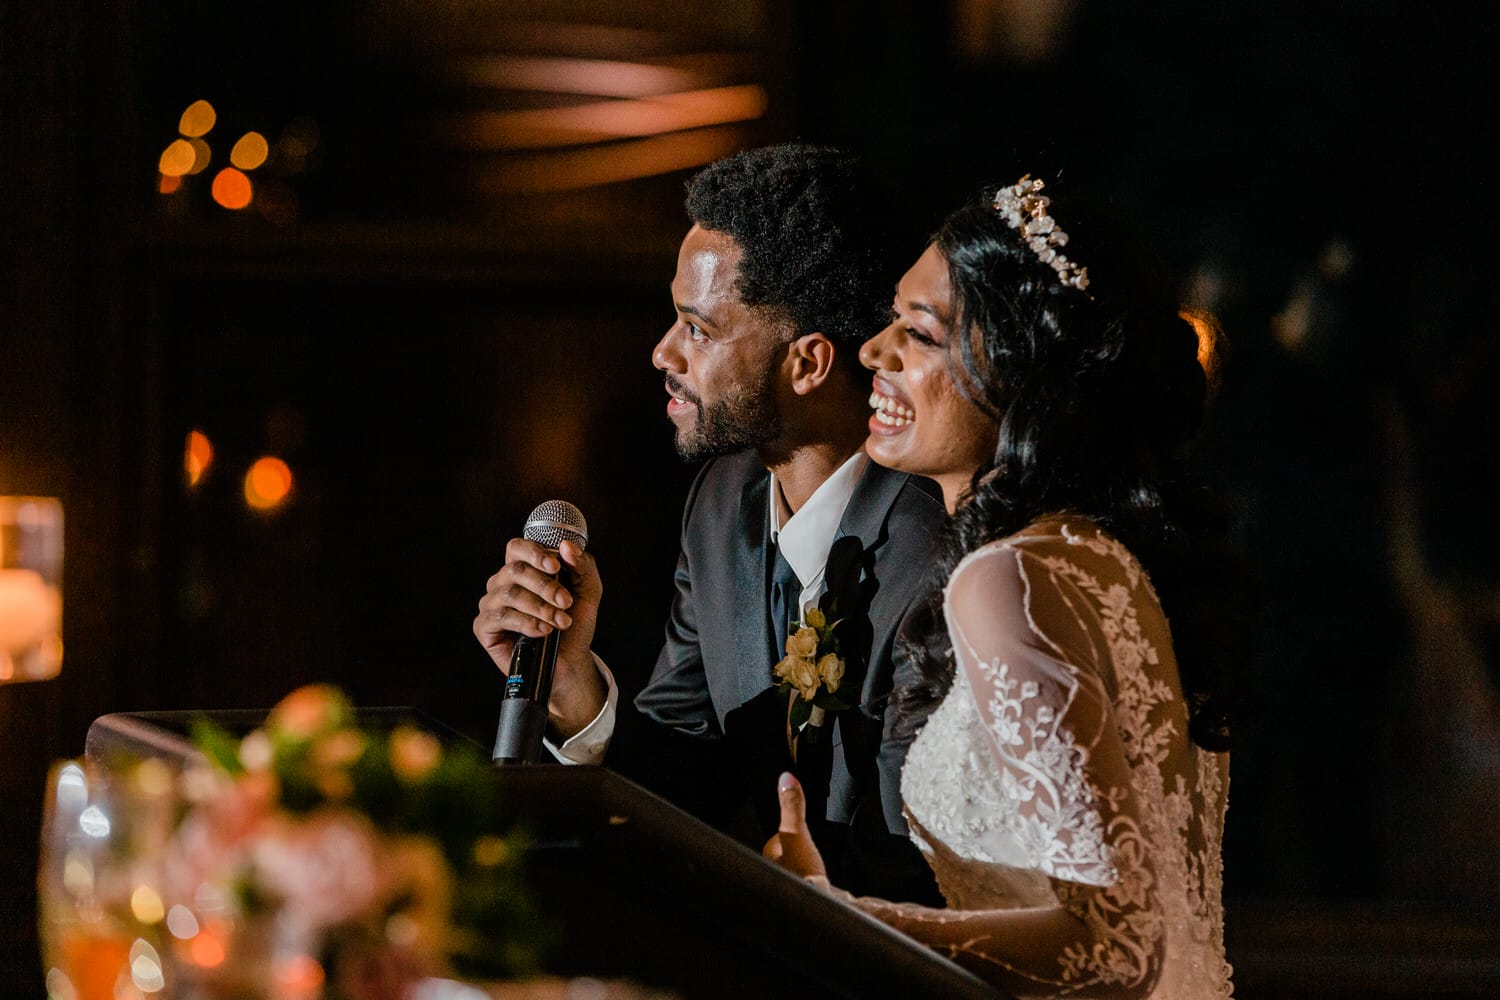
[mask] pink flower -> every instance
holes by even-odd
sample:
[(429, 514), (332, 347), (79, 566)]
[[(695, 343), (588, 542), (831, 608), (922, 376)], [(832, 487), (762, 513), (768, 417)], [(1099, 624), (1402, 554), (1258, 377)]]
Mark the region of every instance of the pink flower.
[(342, 809), (324, 809), (300, 821), (279, 817), (268, 822), (252, 847), (257, 874), (265, 887), (312, 928), (319, 929), (360, 916), (376, 901), (381, 879), (377, 861), (378, 835), (365, 817)]
[(296, 689), (282, 699), (270, 712), (267, 719), (267, 727), (274, 732), (298, 740), (307, 740), (342, 727), (352, 715), (348, 700), (338, 688), (327, 684), (311, 684)]
[(441, 744), (434, 735), (410, 726), (396, 726), (390, 735), (389, 746), (391, 767), (398, 777), (409, 782), (420, 781), (438, 765), (441, 757)]

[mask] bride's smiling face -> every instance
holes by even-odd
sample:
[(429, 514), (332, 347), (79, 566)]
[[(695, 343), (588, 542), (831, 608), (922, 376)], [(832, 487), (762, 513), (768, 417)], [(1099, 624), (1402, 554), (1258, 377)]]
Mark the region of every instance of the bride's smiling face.
[(964, 396), (953, 380), (953, 372), (961, 368), (949, 323), (955, 310), (946, 260), (931, 245), (898, 283), (890, 324), (861, 347), (859, 358), (874, 373), (867, 453), (877, 462), (893, 469), (930, 477), (940, 485), (950, 513), (979, 467), (992, 459), (998, 435), (998, 424)]

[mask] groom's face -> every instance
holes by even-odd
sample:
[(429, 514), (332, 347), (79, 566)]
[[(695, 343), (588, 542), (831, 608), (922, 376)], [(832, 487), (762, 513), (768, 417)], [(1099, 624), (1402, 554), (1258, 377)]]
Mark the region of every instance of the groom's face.
[(683, 240), (671, 289), (676, 319), (653, 350), (653, 365), (663, 372), (669, 399), (666, 413), (675, 426), (677, 451), (684, 459), (692, 461), (768, 444), (782, 433), (781, 411), (777, 396), (781, 366), (791, 334), (784, 323), (778, 323), (767, 308), (745, 305), (737, 287), (742, 248), (727, 234), (694, 226)]

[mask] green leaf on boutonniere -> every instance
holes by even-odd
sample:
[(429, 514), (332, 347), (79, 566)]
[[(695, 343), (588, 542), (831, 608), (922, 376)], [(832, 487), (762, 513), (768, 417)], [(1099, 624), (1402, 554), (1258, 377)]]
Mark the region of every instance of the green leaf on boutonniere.
[(799, 697), (794, 697), (789, 713), (789, 722), (793, 732), (799, 731), (807, 724), (812, 712), (813, 702), (806, 701)]

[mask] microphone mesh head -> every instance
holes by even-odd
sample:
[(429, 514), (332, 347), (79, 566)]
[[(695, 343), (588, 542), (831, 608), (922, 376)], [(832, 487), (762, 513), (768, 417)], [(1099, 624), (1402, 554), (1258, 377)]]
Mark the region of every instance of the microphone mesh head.
[(558, 500), (549, 500), (536, 507), (529, 516), (524, 528), (523, 537), (551, 549), (557, 549), (562, 541), (570, 541), (582, 548), (586, 548), (588, 537), (586, 521), (578, 508), (569, 502)]

